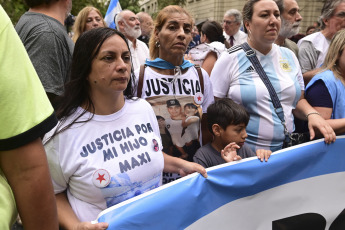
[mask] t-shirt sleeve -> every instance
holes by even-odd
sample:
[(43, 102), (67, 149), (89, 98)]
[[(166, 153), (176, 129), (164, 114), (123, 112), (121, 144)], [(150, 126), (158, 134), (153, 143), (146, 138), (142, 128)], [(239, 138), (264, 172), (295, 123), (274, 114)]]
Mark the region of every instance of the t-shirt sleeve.
[(292, 52), (292, 56), (295, 63), (295, 65), (298, 71), (297, 75), (297, 79), (299, 84), (301, 88), (301, 90), (305, 90), (305, 87), (304, 80), (300, 64), (295, 54), (291, 51)]
[(205, 70), (201, 68), (202, 70), (203, 77), (204, 81), (204, 100), (202, 105), (202, 109), (203, 113), (207, 113), (207, 110), (208, 106), (214, 102), (213, 88), (208, 74)]
[(324, 82), (321, 79), (316, 81), (315, 80), (314, 84), (309, 87), (307, 91), (305, 96), (310, 105), (314, 107), (320, 107), (333, 108), (333, 104), (331, 96)]
[(206, 162), (206, 161), (203, 151), (200, 149), (203, 147), (199, 148), (193, 158), (193, 160), (194, 162), (199, 164), (203, 166), (205, 168), (209, 167)]
[(302, 72), (303, 73), (307, 72), (316, 68), (317, 60), (317, 52), (312, 43), (308, 41), (302, 41), (299, 46), (299, 50), (298, 57), (300, 64)]
[(42, 136), (56, 125), (57, 121), (53, 110), (35, 70), (21, 41), (13, 27), (12, 23), (0, 6), (0, 16), (2, 20), (0, 27), (0, 61), (1, 65), (0, 72), (0, 126), (0, 151), (14, 149), (24, 145)]
[[(64, 166), (61, 162), (60, 158), (62, 157), (59, 155), (63, 153), (59, 150), (59, 135), (58, 135), (49, 141), (44, 145), (48, 161), (49, 167), (55, 194), (61, 193), (62, 192), (66, 190), (68, 185), (69, 176), (64, 174), (61, 167), (65, 167)], [(52, 133), (50, 133), (46, 136), (51, 136)], [(65, 172), (69, 172), (66, 169)], [(72, 173), (70, 173), (71, 177)]]
[(210, 78), (213, 88), (213, 93), (215, 97), (221, 98), (225, 98), (227, 95), (230, 86), (229, 67), (232, 64), (229, 64), (229, 56), (230, 55), (225, 52), (223, 52), (220, 57), (216, 62), (212, 70)]

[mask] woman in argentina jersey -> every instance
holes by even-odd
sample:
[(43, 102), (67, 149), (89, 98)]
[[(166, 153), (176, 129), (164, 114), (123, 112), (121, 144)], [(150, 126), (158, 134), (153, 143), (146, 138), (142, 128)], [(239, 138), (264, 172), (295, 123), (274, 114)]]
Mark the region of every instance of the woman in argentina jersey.
[[(325, 121), (308, 103), (304, 98), (304, 82), (298, 61), (293, 52), (285, 48), (275, 45), (274, 42), (278, 35), (281, 23), (279, 10), (277, 4), (272, 0), (248, 0), (244, 6), (243, 11), (245, 29), (248, 33), (248, 37), (247, 41), (250, 47), (254, 50), (256, 55), (273, 86), (283, 107), (285, 120), (289, 132), (293, 132), (294, 128), (293, 118), (293, 114), (304, 120), (308, 119), (311, 139), (315, 137), (314, 129), (320, 131), (324, 135), (326, 143), (332, 143), (335, 139), (335, 135), (332, 129)], [(261, 148), (273, 151), (281, 149), (285, 137), (284, 132), (284, 128), (274, 109), (268, 90), (244, 52), (240, 46), (236, 46), (229, 49), (216, 63), (211, 74), (211, 81), (213, 85), (213, 91), (216, 98), (221, 98), (228, 97), (245, 107), (250, 114), (250, 119), (247, 129), (248, 137), (246, 141), (254, 151)]]
[(60, 120), (56, 128), (46, 135), (44, 142), (55, 192), (60, 226), (64, 229), (104, 229), (109, 225), (105, 223), (91, 224), (100, 212), (107, 208), (160, 186), (162, 182), (162, 171), (174, 173), (179, 173), (183, 176), (196, 171), (206, 175), (206, 171), (200, 165), (167, 155), (162, 153), (162, 146), (157, 119), (149, 103), (141, 99), (133, 98), (132, 83), (134, 77), (131, 73), (132, 66), (129, 48), (125, 38), (121, 33), (109, 28), (98, 28), (83, 33), (77, 40), (73, 56), (70, 81), (65, 87), (65, 93), (62, 97), (56, 112)]

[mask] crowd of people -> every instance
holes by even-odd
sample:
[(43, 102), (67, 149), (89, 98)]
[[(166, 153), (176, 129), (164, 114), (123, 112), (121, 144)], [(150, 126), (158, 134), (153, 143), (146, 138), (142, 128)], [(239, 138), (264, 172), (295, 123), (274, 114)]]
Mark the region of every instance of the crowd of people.
[[(125, 8), (115, 18), (116, 29), (108, 28), (100, 11), (92, 6), (84, 7), (76, 17), (71, 39), (64, 26), (64, 22), (72, 7), (72, 0), (25, 0), (30, 9), (20, 19), (15, 28), (1, 6), (0, 17), (4, 23), (0, 27), (0, 43), (2, 66), (0, 73), (1, 84), (0, 145), (0, 229), (10, 229), (17, 217), (16, 208), (25, 229), (107, 229), (108, 223), (91, 224), (102, 210), (186, 175), (197, 172), (207, 177), (205, 168), (250, 157), (256, 157), (264, 164), (273, 152), (289, 146), (297, 134), (307, 134), (307, 141), (317, 138), (324, 138), (325, 143), (330, 144), (345, 131), (345, 0), (325, 0), (320, 19), (320, 32), (315, 25), (307, 29), (307, 35), (296, 43), (292, 39), (299, 34), (300, 23), (303, 19), (296, 0), (247, 0), (242, 11), (231, 9), (225, 12), (222, 23), (210, 19), (199, 25), (199, 36), (192, 16), (182, 7), (173, 4), (159, 11), (153, 21), (149, 14), (142, 12), (137, 14)], [(300, 129), (305, 133), (296, 133)]]

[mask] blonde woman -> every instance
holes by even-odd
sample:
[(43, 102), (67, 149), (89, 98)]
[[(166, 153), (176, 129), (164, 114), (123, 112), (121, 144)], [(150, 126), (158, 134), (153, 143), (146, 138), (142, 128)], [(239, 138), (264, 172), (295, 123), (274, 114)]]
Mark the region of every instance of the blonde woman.
[(315, 76), (306, 87), (306, 98), (308, 101), (321, 115), (330, 125), (334, 130), (337, 135), (345, 134), (345, 54), (344, 50), (345, 44), (345, 30), (340, 30), (335, 35), (332, 40), (322, 68), (323, 71), (316, 75)]
[(107, 26), (100, 11), (96, 8), (92, 6), (86, 6), (79, 12), (76, 18), (73, 28), (73, 35), (72, 40), (75, 42), (83, 32), (93, 29), (94, 28), (103, 27)]

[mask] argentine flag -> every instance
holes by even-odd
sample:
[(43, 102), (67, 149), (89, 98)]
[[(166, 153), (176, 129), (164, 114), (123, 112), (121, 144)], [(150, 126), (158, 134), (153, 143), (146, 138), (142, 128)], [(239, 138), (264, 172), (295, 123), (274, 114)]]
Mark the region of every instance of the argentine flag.
[(111, 0), (111, 2), (110, 3), (104, 19), (108, 26), (109, 27), (115, 29), (116, 27), (114, 19), (115, 15), (121, 11), (122, 11), (119, 0)]

